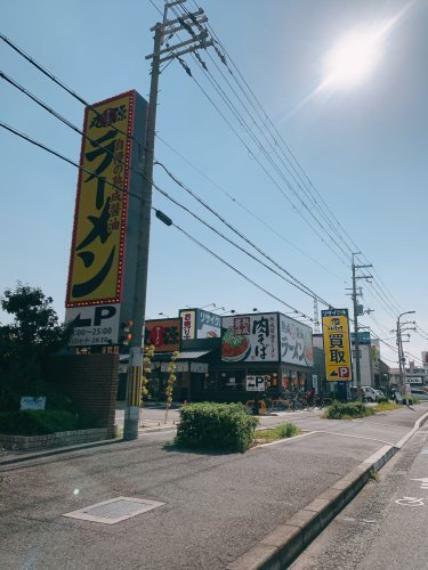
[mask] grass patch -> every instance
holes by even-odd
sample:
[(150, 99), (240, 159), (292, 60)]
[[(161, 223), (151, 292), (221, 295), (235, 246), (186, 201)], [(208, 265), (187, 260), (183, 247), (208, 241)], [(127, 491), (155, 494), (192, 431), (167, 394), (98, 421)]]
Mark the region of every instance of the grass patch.
[(333, 402), (333, 404), (328, 407), (324, 415), (325, 419), (351, 419), (365, 417), (370, 416), (375, 414), (375, 410), (371, 407), (368, 407), (361, 402)]
[(390, 401), (386, 401), (378, 403), (374, 409), (376, 414), (377, 413), (378, 413), (390, 411), (394, 410), (399, 409), (400, 406), (394, 402)]
[(255, 436), (254, 441), (258, 443), (268, 443), (277, 440), (294, 437), (300, 433), (299, 427), (291, 423), (287, 422), (270, 429), (262, 430), (256, 432)]

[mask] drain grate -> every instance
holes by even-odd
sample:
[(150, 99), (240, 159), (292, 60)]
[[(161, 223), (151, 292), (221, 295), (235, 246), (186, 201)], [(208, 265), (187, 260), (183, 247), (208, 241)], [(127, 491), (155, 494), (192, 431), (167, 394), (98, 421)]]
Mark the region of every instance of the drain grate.
[(165, 504), (161, 502), (143, 499), (124, 497), (118, 497), (106, 501), (89, 506), (79, 510), (64, 514), (63, 516), (76, 519), (107, 524), (114, 524), (154, 509)]

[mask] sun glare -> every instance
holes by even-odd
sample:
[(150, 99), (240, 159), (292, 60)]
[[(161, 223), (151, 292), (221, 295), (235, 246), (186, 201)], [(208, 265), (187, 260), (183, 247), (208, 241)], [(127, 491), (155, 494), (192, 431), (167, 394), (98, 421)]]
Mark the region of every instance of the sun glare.
[(382, 34), (370, 32), (360, 32), (356, 31), (348, 34), (339, 41), (335, 47), (327, 53), (325, 60), (325, 77), (323, 82), (323, 86), (343, 88), (351, 87), (364, 81), (372, 74), (382, 55)]
[(324, 59), (324, 78), (316, 90), (316, 94), (326, 88), (339, 89), (351, 88), (367, 80), (374, 72), (382, 57), (386, 39), (403, 16), (414, 4), (416, 0), (412, 1), (403, 6), (401, 10), (389, 19), (366, 28), (356, 29), (343, 36), (326, 55)]

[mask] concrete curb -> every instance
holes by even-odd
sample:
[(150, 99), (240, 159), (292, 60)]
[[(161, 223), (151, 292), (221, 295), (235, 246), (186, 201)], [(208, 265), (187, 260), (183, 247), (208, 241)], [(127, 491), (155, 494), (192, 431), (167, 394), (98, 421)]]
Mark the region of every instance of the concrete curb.
[(417, 420), (413, 428), (395, 445), (385, 445), (325, 491), (303, 509), (299, 511), (285, 523), (278, 526), (258, 543), (243, 555), (227, 566), (227, 570), (280, 570), (288, 567), (297, 557), (321, 532), (340, 511), (354, 498), (375, 472), (381, 469), (405, 444), (428, 418), (428, 412)]
[(116, 438), (112, 439), (104, 440), (71, 446), (64, 447), (43, 451), (38, 453), (28, 454), (0, 461), (0, 467), (4, 466), (11, 465), (42, 458), (47, 457), (69, 453), (76, 451), (105, 446), (123, 442), (123, 438)]

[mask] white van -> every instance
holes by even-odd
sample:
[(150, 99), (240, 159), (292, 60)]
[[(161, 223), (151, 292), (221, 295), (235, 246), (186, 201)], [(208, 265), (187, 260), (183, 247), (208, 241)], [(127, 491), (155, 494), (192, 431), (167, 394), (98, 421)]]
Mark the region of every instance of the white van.
[(370, 386), (363, 386), (361, 387), (363, 396), (363, 400), (370, 402), (377, 402), (381, 397), (378, 390), (377, 390)]

